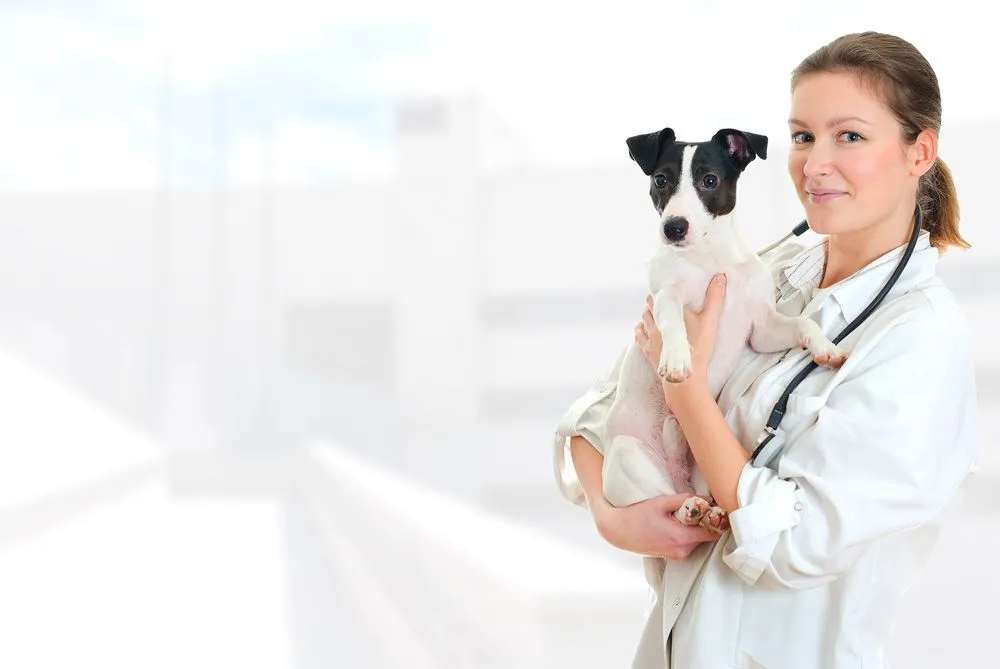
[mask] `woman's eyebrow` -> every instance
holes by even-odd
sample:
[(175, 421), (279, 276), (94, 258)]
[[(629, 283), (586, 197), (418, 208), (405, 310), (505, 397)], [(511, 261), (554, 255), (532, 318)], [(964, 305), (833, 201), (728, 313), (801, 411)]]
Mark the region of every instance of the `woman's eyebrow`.
[[(854, 121), (859, 122), (865, 125), (871, 125), (869, 122), (862, 118), (857, 116), (845, 116), (843, 117), (837, 117), (832, 119), (827, 122), (827, 127), (832, 127), (843, 124), (850, 121)], [(804, 127), (808, 127), (808, 124), (800, 120), (791, 117), (788, 121), (788, 125), (794, 125)]]

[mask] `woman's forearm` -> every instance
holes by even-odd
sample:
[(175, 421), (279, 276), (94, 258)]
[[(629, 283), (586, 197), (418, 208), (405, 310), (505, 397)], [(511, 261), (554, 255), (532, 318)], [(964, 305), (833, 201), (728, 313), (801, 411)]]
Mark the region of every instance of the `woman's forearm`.
[(715, 502), (727, 512), (732, 512), (739, 506), (737, 492), (739, 478), (749, 458), (746, 451), (732, 433), (706, 383), (699, 383), (690, 378), (682, 384), (684, 388), (664, 386), (667, 400), (688, 442), (694, 457), (708, 485)]
[(584, 438), (578, 436), (571, 439), (571, 457), (598, 532), (603, 539), (616, 548), (644, 556), (666, 557), (672, 560), (684, 560), (702, 542), (715, 540), (717, 535), (704, 528), (683, 526), (673, 515), (681, 507), (687, 495), (664, 495), (619, 508), (611, 505), (603, 495), (603, 455)]

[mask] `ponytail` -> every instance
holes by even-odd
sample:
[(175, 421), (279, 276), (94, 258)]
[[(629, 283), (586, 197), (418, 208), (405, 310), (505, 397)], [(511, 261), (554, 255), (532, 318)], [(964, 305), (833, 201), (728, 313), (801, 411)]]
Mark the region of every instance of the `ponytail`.
[(924, 218), (923, 228), (929, 231), (931, 245), (938, 249), (939, 254), (943, 254), (949, 246), (966, 249), (970, 248), (970, 244), (963, 239), (959, 231), (960, 209), (955, 184), (950, 170), (941, 158), (937, 158), (934, 166), (920, 178), (918, 199)]

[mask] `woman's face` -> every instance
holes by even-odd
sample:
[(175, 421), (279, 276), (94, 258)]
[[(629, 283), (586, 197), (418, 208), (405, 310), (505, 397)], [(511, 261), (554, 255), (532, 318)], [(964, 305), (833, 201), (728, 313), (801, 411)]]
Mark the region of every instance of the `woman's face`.
[(903, 142), (901, 126), (887, 107), (863, 87), (855, 75), (848, 73), (817, 73), (802, 78), (793, 91), (789, 127), (792, 140), (788, 168), (811, 229), (820, 234), (845, 234), (867, 231), (892, 218), (903, 207), (912, 208), (918, 179), (914, 172), (914, 152)]

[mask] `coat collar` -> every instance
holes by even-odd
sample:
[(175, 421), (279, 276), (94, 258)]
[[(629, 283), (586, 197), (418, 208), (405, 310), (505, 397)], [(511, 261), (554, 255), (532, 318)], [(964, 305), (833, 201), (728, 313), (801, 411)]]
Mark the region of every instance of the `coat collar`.
[[(851, 322), (857, 317), (885, 284), (905, 250), (903, 245), (886, 253), (845, 279), (832, 286), (822, 289), (817, 288), (822, 276), (826, 259), (826, 238), (818, 243), (804, 250), (780, 267), (778, 289), (781, 299), (785, 300), (797, 292), (802, 294), (805, 305), (813, 302), (818, 305), (824, 302), (826, 296), (832, 297), (839, 306), (846, 322)], [(921, 230), (913, 254), (889, 295), (901, 294), (935, 275), (938, 256), (937, 250), (931, 246), (929, 232)]]

